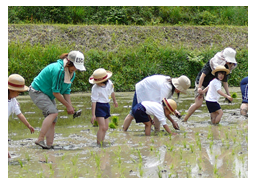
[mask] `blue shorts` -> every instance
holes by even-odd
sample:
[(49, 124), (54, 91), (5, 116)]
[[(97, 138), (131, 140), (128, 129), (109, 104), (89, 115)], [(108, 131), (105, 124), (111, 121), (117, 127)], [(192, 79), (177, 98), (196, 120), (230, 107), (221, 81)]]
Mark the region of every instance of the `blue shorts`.
[(129, 114), (134, 117), (133, 112), (132, 114), (132, 109), (133, 109), (136, 104), (137, 106), (138, 101), (137, 103), (137, 96), (135, 91), (133, 98), (132, 106)]
[(150, 120), (148, 114), (146, 114), (146, 110), (144, 106), (140, 103), (138, 104), (136, 104), (132, 109), (132, 113), (136, 121), (136, 123), (145, 122), (149, 122)]
[(106, 119), (111, 116), (110, 113), (110, 104), (108, 103), (103, 103), (97, 102), (96, 105), (95, 113), (96, 117), (104, 117)]
[(214, 102), (206, 101), (206, 103), (209, 113), (216, 112), (216, 111), (221, 109), (221, 108), (218, 102)]

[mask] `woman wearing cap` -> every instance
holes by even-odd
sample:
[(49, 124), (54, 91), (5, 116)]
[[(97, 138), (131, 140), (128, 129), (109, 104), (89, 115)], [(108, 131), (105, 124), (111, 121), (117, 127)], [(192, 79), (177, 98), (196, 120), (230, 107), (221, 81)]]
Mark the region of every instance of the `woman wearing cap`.
[[(17, 96), (22, 92), (28, 91), (28, 87), (25, 85), (25, 81), (23, 77), (18, 74), (13, 74), (8, 77), (8, 118), (13, 113), (15, 113), (20, 120), (22, 122), (27, 126), (31, 133), (34, 133), (34, 129), (29, 123), (25, 117), (22, 113), (20, 109), (18, 101), (16, 99)], [(8, 152), (8, 158), (12, 158), (11, 157)]]
[(169, 118), (170, 113), (171, 114), (175, 114), (175, 109), (176, 111), (177, 106), (176, 102), (174, 100), (170, 99), (163, 98), (162, 102), (161, 104), (157, 102), (147, 101), (142, 101), (142, 102), (135, 105), (132, 109), (132, 114), (133, 114), (137, 124), (141, 122), (145, 124), (145, 134), (146, 136), (150, 136), (151, 129), (151, 125), (153, 124), (152, 120), (150, 116), (152, 116), (156, 117), (160, 124), (162, 124), (164, 128), (169, 134), (173, 134), (167, 125), (165, 117), (166, 117), (171, 121)]
[[(179, 96), (180, 91), (182, 93), (186, 93), (186, 91), (190, 86), (190, 81), (188, 77), (184, 75), (183, 75), (178, 78), (170, 78), (169, 76), (161, 75), (153, 75), (148, 77), (147, 77), (135, 85), (135, 91), (132, 106), (132, 108), (138, 103), (142, 102), (143, 101), (151, 101), (161, 103), (162, 99), (165, 98), (171, 98), (175, 91)], [(127, 115), (124, 121), (123, 128), (124, 131), (127, 131), (134, 117), (132, 114), (132, 109), (131, 109), (130, 113)], [(172, 122), (173, 126), (175, 129), (179, 129), (178, 125), (169, 115), (168, 119)], [(156, 117), (154, 120), (155, 125), (155, 130), (158, 131), (160, 126), (159, 122)], [(176, 109), (175, 114), (176, 116), (180, 116), (179, 112)]]
[[(232, 72), (233, 69), (237, 67), (237, 63), (235, 58), (236, 52), (235, 50), (229, 47), (228, 47), (223, 50), (224, 51), (219, 52), (210, 60), (206, 63), (202, 69), (198, 74), (196, 78), (195, 85), (195, 103), (190, 106), (186, 115), (183, 120), (183, 122), (187, 122), (189, 118), (195, 111), (196, 110), (200, 108), (203, 102), (204, 97), (203, 93), (198, 93), (200, 92), (207, 87), (211, 80), (215, 78), (213, 74), (211, 72), (219, 65), (224, 66)], [(228, 81), (228, 74), (223, 80), (223, 86), (228, 96), (229, 95), (230, 95), (228, 88), (228, 84), (227, 79)]]
[(211, 117), (211, 122), (214, 124), (218, 124), (220, 121), (223, 114), (223, 112), (218, 102), (220, 95), (225, 97), (226, 98), (230, 101), (233, 101), (233, 98), (229, 95), (226, 94), (221, 91), (221, 82), (226, 76), (226, 75), (230, 73), (230, 71), (223, 66), (219, 65), (212, 71), (212, 74), (216, 76), (215, 77), (204, 90), (199, 89), (201, 90), (198, 91), (203, 91), (198, 93), (203, 93), (207, 92), (206, 99), (205, 97), (207, 107)]
[[(62, 54), (57, 62), (50, 64), (43, 69), (37, 77), (35, 77), (29, 89), (29, 94), (32, 100), (42, 112), (45, 118), (43, 121), (41, 130), (38, 139), (35, 144), (40, 146), (46, 149), (50, 149), (52, 146), (54, 138), (54, 132), (55, 124), (57, 121), (58, 111), (56, 105), (55, 98), (65, 106), (68, 114), (74, 114), (74, 109), (71, 102), (70, 95), (71, 89), (71, 85), (74, 80), (76, 70), (85, 71), (84, 62), (84, 56), (81, 52), (77, 51), (71, 51), (70, 53), (66, 53)], [(46, 135), (46, 143), (45, 145), (44, 138)]]
[(114, 106), (118, 108), (118, 104), (115, 97), (114, 88), (112, 81), (108, 79), (112, 76), (112, 72), (106, 70), (102, 68), (98, 68), (100, 69), (95, 70), (89, 80), (90, 83), (93, 84), (91, 96), (92, 106), (92, 115), (91, 122), (93, 125), (96, 119), (97, 123), (98, 121), (99, 129), (97, 133), (97, 144), (102, 146), (106, 133), (108, 129), (110, 113), (110, 104), (109, 104), (111, 97), (113, 100)]

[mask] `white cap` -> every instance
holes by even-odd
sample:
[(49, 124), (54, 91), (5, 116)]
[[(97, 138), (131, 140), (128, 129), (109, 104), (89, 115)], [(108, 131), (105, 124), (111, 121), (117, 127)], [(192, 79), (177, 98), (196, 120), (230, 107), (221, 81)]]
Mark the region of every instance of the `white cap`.
[(76, 68), (77, 69), (81, 71), (86, 71), (86, 69), (84, 65), (84, 55), (79, 51), (71, 51), (68, 55), (68, 61), (69, 59), (72, 63), (73, 61), (73, 63)]

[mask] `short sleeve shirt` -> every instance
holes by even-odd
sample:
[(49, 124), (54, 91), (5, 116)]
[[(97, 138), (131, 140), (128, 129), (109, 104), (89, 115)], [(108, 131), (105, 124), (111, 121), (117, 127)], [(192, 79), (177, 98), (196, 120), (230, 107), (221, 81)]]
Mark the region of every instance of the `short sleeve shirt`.
[(15, 115), (19, 115), (21, 112), (18, 101), (17, 102), (16, 98), (11, 98), (13, 99), (8, 100), (8, 119), (9, 117), (12, 113), (15, 113)]
[(222, 84), (221, 86), (221, 81), (215, 78), (209, 83), (209, 87), (205, 100), (207, 101), (214, 102), (218, 102), (219, 98), (220, 98), (220, 94), (216, 91), (221, 90)]
[(92, 102), (109, 103), (110, 101), (112, 92), (114, 92), (114, 88), (113, 84), (111, 80), (108, 80), (108, 82), (105, 87), (104, 85), (103, 87), (102, 87), (95, 84), (94, 84), (92, 88), (91, 99)]
[(140, 103), (145, 107), (146, 111), (146, 114), (157, 117), (157, 118), (162, 125), (166, 125), (167, 124), (166, 122), (166, 118), (164, 112), (163, 105), (157, 102), (148, 101), (144, 101)]

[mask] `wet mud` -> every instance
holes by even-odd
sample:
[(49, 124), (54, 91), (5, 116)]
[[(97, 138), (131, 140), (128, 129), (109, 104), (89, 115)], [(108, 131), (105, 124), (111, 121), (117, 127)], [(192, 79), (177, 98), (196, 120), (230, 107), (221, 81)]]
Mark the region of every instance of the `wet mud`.
[[(57, 102), (59, 111), (58, 121), (55, 130), (54, 149), (45, 150), (34, 144), (38, 136), (43, 119), (41, 112), (32, 102), (29, 96), (19, 96), (18, 99), (23, 113), (29, 122), (35, 129), (35, 133), (31, 135), (27, 128), (18, 120), (16, 116), (10, 116), (8, 126), (8, 150), (12, 158), (8, 160), (8, 177), (13, 178), (24, 177), (28, 178), (49, 177), (60, 178), (64, 177), (73, 178), (77, 177), (90, 178), (110, 177), (115, 178), (210, 178), (214, 177), (235, 178), (248, 178), (248, 121), (247, 117), (241, 116), (239, 110), (241, 99), (240, 88), (230, 88), (230, 92), (236, 92), (237, 96), (232, 103), (226, 103), (221, 96), (220, 103), (224, 113), (220, 124), (215, 126), (210, 123), (210, 117), (207, 108), (205, 104), (191, 116), (187, 123), (182, 122), (180, 118), (172, 117), (179, 124), (180, 130), (176, 132), (170, 122), (167, 122), (172, 131), (178, 134), (170, 136), (166, 133), (161, 125), (160, 133), (151, 132), (151, 136), (145, 136), (144, 131), (144, 124), (133, 121), (127, 132), (122, 131), (123, 122), (130, 109), (134, 92), (116, 93), (116, 97), (120, 107), (114, 108), (111, 103), (111, 114), (119, 117), (119, 126), (115, 129), (109, 129), (106, 134), (105, 141), (101, 147), (96, 144), (96, 135), (98, 128), (91, 125), (90, 121), (91, 115), (90, 93), (82, 93), (72, 94), (71, 98), (73, 105), (82, 110), (81, 116), (74, 119), (72, 115), (67, 115), (65, 108)], [(186, 95), (181, 94), (179, 100), (174, 94), (173, 98), (177, 101), (179, 113), (185, 114), (189, 107), (194, 101), (193, 91), (191, 88)]]

